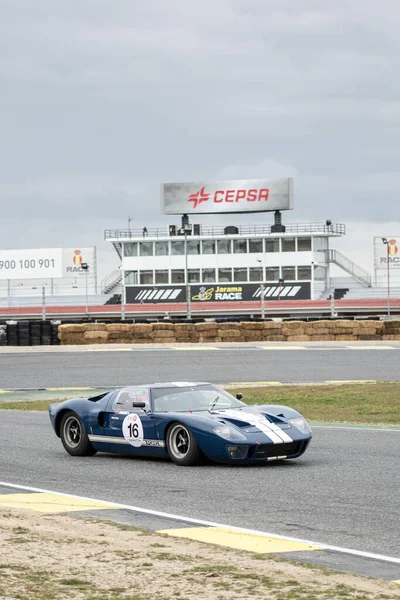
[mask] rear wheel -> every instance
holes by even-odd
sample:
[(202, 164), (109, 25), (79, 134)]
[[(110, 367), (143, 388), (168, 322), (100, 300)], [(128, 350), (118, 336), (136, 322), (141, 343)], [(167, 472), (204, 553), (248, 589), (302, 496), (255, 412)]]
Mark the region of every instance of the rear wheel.
[(175, 423), (169, 428), (167, 435), (167, 448), (169, 456), (173, 462), (181, 466), (192, 466), (197, 464), (201, 461), (202, 453), (191, 431), (184, 425), (180, 423)]
[(77, 456), (92, 456), (97, 452), (90, 442), (83, 423), (79, 416), (75, 412), (69, 411), (63, 415), (60, 428), (60, 435), (62, 443), (65, 449), (70, 455)]

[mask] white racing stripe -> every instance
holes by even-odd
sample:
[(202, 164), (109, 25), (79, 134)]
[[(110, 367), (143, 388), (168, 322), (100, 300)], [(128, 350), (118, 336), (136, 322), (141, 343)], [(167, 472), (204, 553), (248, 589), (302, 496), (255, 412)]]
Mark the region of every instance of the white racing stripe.
[(215, 411), (223, 417), (224, 415), (228, 417), (246, 422), (256, 427), (275, 444), (289, 443), (293, 441), (291, 437), (277, 425), (268, 421), (264, 416), (252, 413), (233, 410), (229, 410), (222, 411)]
[[(121, 437), (114, 436), (92, 435), (88, 435), (90, 441), (99, 443), (109, 443), (121, 445), (129, 445), (129, 442), (125, 438)], [(143, 439), (141, 446), (162, 447), (166, 446), (164, 440), (151, 439)]]

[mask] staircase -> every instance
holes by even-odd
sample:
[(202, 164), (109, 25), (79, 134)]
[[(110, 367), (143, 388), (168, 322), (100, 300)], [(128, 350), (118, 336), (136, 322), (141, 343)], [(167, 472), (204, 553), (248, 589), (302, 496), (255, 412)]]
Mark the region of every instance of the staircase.
[(326, 262), (334, 264), (340, 267), (348, 273), (354, 278), (365, 286), (370, 288), (372, 284), (371, 281), (371, 275), (365, 270), (349, 259), (344, 255), (338, 251), (333, 249), (325, 250), (326, 258)]
[(108, 294), (119, 285), (122, 281), (122, 276), (121, 269), (117, 268), (105, 278), (102, 280), (101, 289), (101, 294)]
[(115, 249), (120, 259), (122, 259), (122, 244), (119, 242), (112, 242)]

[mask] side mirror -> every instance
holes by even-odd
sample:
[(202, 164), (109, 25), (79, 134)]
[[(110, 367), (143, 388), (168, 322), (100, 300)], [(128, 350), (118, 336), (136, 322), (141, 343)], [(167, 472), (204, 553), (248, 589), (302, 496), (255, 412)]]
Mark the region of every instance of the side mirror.
[(240, 400), (243, 398), (243, 394), (241, 393), (237, 393), (236, 396), (237, 399)]
[(132, 407), (135, 408), (140, 408), (144, 409), (146, 407), (146, 403), (144, 402), (132, 402)]

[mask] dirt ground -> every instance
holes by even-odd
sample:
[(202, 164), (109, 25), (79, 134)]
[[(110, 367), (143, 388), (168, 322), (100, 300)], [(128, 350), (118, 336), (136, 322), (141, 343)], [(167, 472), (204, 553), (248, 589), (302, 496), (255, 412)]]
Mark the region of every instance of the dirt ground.
[(311, 568), (264, 555), (258, 555), (170, 537), (147, 531), (97, 520), (61, 515), (46, 515), (25, 511), (0, 509), (0, 600), (65, 600), (69, 599), (102, 600), (243, 600), (304, 600), (347, 599), (368, 600), (374, 598), (391, 600), (400, 599), (400, 586), (394, 583), (338, 573), (322, 568)]

